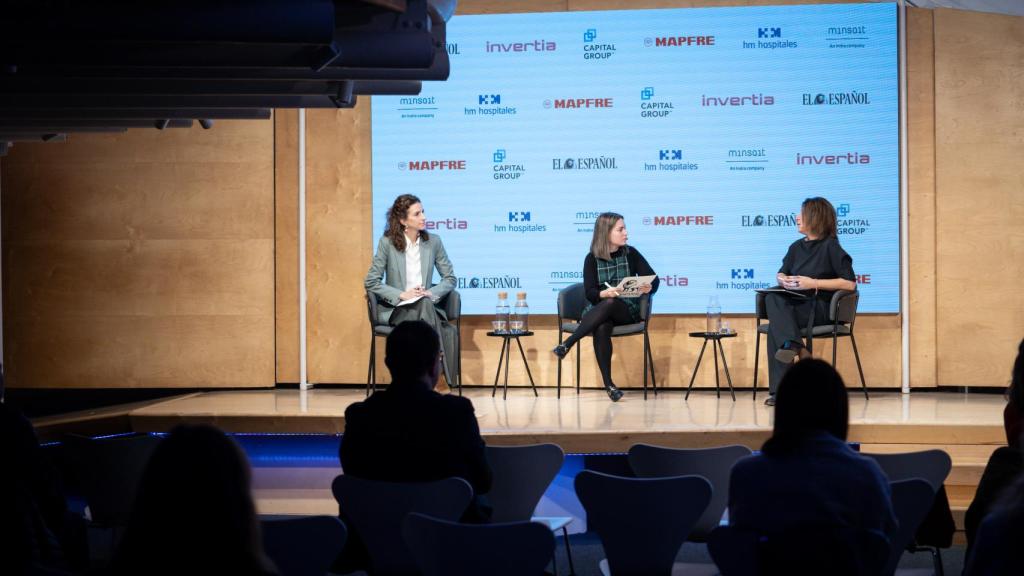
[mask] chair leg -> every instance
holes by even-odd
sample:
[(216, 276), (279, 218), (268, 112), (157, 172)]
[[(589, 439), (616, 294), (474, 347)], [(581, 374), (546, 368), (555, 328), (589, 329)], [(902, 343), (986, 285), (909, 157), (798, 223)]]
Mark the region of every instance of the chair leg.
[(863, 372), (858, 350), (854, 336), (852, 330), (851, 331), (850, 336), (855, 356), (855, 359), (857, 366), (860, 378), (865, 399), (869, 399), (869, 396)]
[[(567, 556), (567, 560), (569, 571), (570, 576), (575, 576), (575, 571), (571, 552), (569, 536), (567, 531), (567, 527), (563, 526), (562, 530)], [(942, 576), (941, 574), (938, 576)]]
[(645, 344), (650, 368), (651, 382), (651, 386), (654, 393), (657, 397), (658, 389), (656, 381), (655, 367), (652, 353), (648, 335), (645, 335), (646, 340)]
[(644, 399), (647, 400), (648, 388), (648, 376), (649, 362), (648, 347), (647, 334), (644, 333), (643, 367), (643, 387)]
[[(557, 369), (556, 392), (556, 398), (560, 398), (561, 387), (562, 373), (562, 358), (560, 357), (557, 362)], [(559, 333), (559, 345), (562, 345), (563, 341), (563, 337), (561, 328), (561, 324), (559, 323), (558, 331)]]
[(374, 371), (375, 365), (375, 348), (376, 338), (375, 334), (371, 333), (371, 342), (369, 360), (368, 373), (366, 387), (366, 397), (370, 395), (372, 385), (375, 386), (375, 375)]
[(757, 389), (757, 383), (759, 372), (759, 352), (760, 336), (760, 332), (755, 328), (756, 337), (755, 340), (755, 360), (753, 380), (753, 400), (756, 401)]
[(836, 365), (837, 353), (837, 335), (835, 331), (833, 332), (832, 361), (832, 366), (834, 369)]
[(578, 395), (580, 392), (580, 359), (582, 346), (577, 343), (576, 348), (576, 391)]

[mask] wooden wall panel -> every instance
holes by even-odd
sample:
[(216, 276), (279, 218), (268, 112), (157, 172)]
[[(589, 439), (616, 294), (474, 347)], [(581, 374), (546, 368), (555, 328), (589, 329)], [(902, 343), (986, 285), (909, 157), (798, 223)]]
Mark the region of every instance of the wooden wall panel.
[(935, 348), (936, 342), (935, 162), (935, 48), (932, 11), (914, 8), (907, 9), (908, 132), (909, 190), (909, 272), (910, 294), (909, 308), (910, 336), (910, 386), (915, 387), (933, 387), (938, 384)]
[(66, 144), (18, 144), (3, 161), (4, 360), (9, 387), (172, 387), (273, 386), (274, 323), (272, 122), (218, 122), (213, 130), (132, 130), (124, 134), (73, 135)]
[(1021, 163), (1021, 137), (1024, 127), (1024, 18), (941, 9), (934, 12), (935, 42), (935, 99), (937, 302), (937, 349), (939, 383), (945, 385), (1006, 386), (1019, 340), (1024, 336), (1024, 304), (1019, 296), (1019, 279), (1024, 277), (1024, 170)]
[(298, 110), (276, 110), (274, 115), (275, 217), (275, 274), (276, 382), (295, 383), (299, 381), (298, 256), (298, 168), (299, 164), (298, 139)]

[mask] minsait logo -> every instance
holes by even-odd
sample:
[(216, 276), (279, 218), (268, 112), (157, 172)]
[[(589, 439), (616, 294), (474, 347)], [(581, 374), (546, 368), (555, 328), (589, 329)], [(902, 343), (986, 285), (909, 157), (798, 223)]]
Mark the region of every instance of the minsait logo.
[(437, 108), (436, 96), (414, 96), (410, 97), (400, 97), (398, 110), (401, 118), (405, 119), (424, 118), (434, 118)]
[(397, 165), (400, 170), (417, 171), (459, 171), (466, 170), (466, 160), (453, 160), (447, 159), (445, 160), (417, 160), (405, 162), (401, 162)]
[(583, 34), (583, 60), (600, 61), (610, 59), (617, 51), (613, 43), (598, 42), (598, 31), (594, 28), (589, 28)]
[(764, 172), (769, 161), (765, 148), (737, 148), (737, 149), (727, 149), (725, 162), (728, 166), (730, 171)]
[(655, 91), (654, 87), (644, 87), (640, 93), (640, 114), (641, 118), (664, 118), (670, 115), (674, 110), (674, 105), (672, 101), (668, 100), (655, 99)]
[(798, 48), (798, 42), (787, 40), (783, 38), (783, 29), (780, 27), (768, 26), (770, 27), (761, 27), (757, 29), (756, 39), (749, 41), (742, 41), (742, 49), (766, 49), (768, 50)]
[(660, 149), (657, 154), (657, 162), (643, 162), (643, 171), (648, 172), (658, 171), (673, 172), (698, 170), (700, 166), (696, 163), (683, 160), (683, 149)]
[(800, 166), (804, 166), (825, 165), (829, 166), (852, 165), (866, 165), (871, 163), (870, 155), (857, 152), (845, 152), (847, 153), (825, 154), (821, 155), (796, 153), (796, 164)]
[(524, 164), (505, 162), (509, 155), (505, 149), (496, 149), (492, 155), (493, 161), (493, 167), (492, 169), (493, 179), (500, 181), (515, 181), (522, 177), (526, 172)]
[(802, 104), (806, 106), (833, 106), (856, 105), (871, 105), (870, 98), (867, 92), (852, 91), (850, 92), (828, 93), (804, 93), (802, 97)]
[(715, 288), (721, 290), (742, 290), (747, 291), (751, 290), (768, 288), (772, 285), (767, 282), (757, 282), (754, 268), (732, 268), (730, 271), (729, 280), (715, 283)]
[(537, 224), (533, 219), (531, 211), (508, 211), (507, 223), (497, 224), (494, 225), (494, 232), (503, 233), (518, 233), (522, 234), (531, 233), (546, 232), (547, 228), (545, 224)]
[(867, 27), (862, 25), (850, 26), (844, 25), (827, 27), (826, 32), (826, 38), (829, 48), (866, 48), (866, 41), (870, 40)]
[(691, 36), (672, 36), (650, 37), (645, 38), (644, 43), (645, 47), (709, 47), (715, 45), (715, 35), (693, 35)]
[(502, 94), (478, 94), (476, 102), (477, 106), (469, 106), (464, 108), (464, 116), (508, 116), (515, 115), (517, 111), (516, 107), (510, 106), (502, 105)]

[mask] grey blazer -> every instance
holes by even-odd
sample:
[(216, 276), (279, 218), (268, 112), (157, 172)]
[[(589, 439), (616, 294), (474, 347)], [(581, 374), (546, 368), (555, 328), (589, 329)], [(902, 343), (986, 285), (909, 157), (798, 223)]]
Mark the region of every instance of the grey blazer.
[[(401, 300), (399, 295), (405, 290), (406, 274), (405, 252), (397, 250), (386, 236), (382, 236), (378, 243), (377, 249), (364, 281), (366, 291), (376, 296), (384, 305), (378, 307), (378, 319), (383, 324), (387, 324), (394, 308)], [(428, 240), (420, 239), (420, 257), (425, 284), (433, 295), (435, 304), (456, 287), (456, 280), (451, 263), (439, 236), (431, 233)], [(433, 285), (433, 273), (435, 266), (441, 277), (439, 283)], [(438, 312), (445, 318), (444, 311), (438, 307)]]

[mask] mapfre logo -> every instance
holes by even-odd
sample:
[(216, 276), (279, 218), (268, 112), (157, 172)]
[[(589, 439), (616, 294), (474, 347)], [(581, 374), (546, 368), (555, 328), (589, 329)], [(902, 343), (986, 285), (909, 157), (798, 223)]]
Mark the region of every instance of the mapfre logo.
[(714, 225), (714, 218), (710, 215), (666, 215), (664, 216), (643, 217), (642, 221), (644, 225), (665, 226), (710, 226)]
[(565, 98), (547, 99), (543, 101), (544, 108), (565, 109), (614, 108), (614, 99), (610, 97), (604, 98)]
[(824, 154), (820, 155), (796, 153), (796, 164), (801, 166), (822, 165), (834, 166), (847, 165), (866, 165), (871, 163), (870, 155), (857, 152), (845, 152), (847, 153)]
[(715, 35), (693, 35), (691, 36), (673, 36), (651, 37), (645, 38), (644, 43), (646, 47), (676, 47), (715, 46)]
[(407, 162), (400, 162), (398, 166), (399, 170), (420, 171), (457, 171), (466, 170), (467, 160), (416, 160)]

